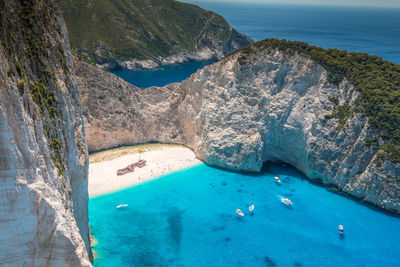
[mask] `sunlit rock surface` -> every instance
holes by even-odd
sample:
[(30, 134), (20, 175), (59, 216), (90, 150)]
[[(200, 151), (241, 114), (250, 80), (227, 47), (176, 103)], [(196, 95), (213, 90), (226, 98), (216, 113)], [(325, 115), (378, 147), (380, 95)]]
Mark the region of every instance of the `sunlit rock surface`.
[(58, 6), (50, 0), (40, 1), (18, 1), (0, 0), (0, 233), (0, 266), (91, 266), (88, 255), (92, 253), (89, 248), (87, 174), (88, 162), (84, 128), (78, 89), (75, 81), (67, 34)]
[(89, 150), (93, 151), (119, 145), (154, 141), (184, 144), (193, 149), (198, 157), (210, 165), (233, 170), (259, 172), (266, 161), (281, 161), (291, 164), (304, 173), (310, 179), (333, 185), (354, 196), (386, 209), (400, 212), (400, 166), (388, 161), (378, 167), (374, 162), (376, 151), (365, 145), (365, 140), (373, 136), (368, 124), (368, 119), (357, 113), (352, 114), (345, 122), (344, 126), (340, 127), (338, 119), (329, 119), (325, 116), (332, 114), (336, 99), (340, 105), (348, 102), (351, 107), (360, 95), (345, 79), (338, 85), (330, 83), (325, 69), (311, 60), (307, 55), (284, 52), (269, 48), (258, 51), (251, 55), (246, 64), (240, 64), (239, 52), (200, 70), (182, 83), (171, 84), (164, 87), (137, 88), (109, 73), (101, 71), (93, 66), (77, 61), (76, 65), (87, 129)]

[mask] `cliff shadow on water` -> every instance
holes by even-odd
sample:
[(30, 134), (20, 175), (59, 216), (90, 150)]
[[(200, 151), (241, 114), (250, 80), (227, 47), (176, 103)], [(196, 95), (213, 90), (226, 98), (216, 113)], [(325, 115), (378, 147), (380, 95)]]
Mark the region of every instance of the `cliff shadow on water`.
[[(396, 218), (400, 218), (400, 213), (396, 211), (390, 211), (372, 204), (369, 202), (343, 191), (334, 184), (325, 184), (322, 180), (318, 179), (311, 179), (302, 172), (295, 167), (288, 163), (281, 161), (268, 161), (263, 163), (263, 166), (260, 173), (253, 173), (255, 172), (247, 173), (246, 174), (254, 177), (261, 176), (267, 173), (270, 174), (282, 175), (286, 175), (292, 177), (296, 179), (307, 181), (309, 183), (322, 188), (330, 193), (335, 194), (348, 199), (368, 208), (376, 212), (382, 213), (388, 216), (391, 216)], [(339, 205), (338, 209), (342, 208)], [(316, 198), (315, 201), (319, 201)], [(284, 183), (288, 181), (283, 181)]]

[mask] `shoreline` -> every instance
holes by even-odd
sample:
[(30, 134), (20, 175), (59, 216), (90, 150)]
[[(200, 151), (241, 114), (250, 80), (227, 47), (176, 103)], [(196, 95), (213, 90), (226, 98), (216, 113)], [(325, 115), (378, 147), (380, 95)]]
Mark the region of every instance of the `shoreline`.
[[(193, 167), (202, 163), (199, 159), (196, 158), (194, 152), (188, 148), (180, 145), (160, 144), (144, 144), (107, 150), (95, 153), (89, 156), (89, 176), (88, 187), (89, 197), (93, 197), (114, 192), (136, 185), (156, 179), (173, 172)], [(141, 168), (136, 167), (133, 172), (118, 176), (116, 170), (124, 168), (128, 165), (138, 161), (140, 159), (147, 160), (147, 165)]]

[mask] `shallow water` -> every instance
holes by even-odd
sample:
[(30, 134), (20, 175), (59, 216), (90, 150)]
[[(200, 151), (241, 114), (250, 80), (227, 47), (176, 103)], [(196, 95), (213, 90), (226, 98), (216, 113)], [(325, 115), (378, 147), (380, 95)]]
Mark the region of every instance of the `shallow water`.
[(212, 64), (215, 61), (201, 61), (199, 62), (189, 62), (184, 64), (167, 66), (163, 66), (159, 69), (155, 70), (142, 70), (138, 71), (124, 70), (117, 70), (112, 72), (126, 81), (138, 87), (142, 88), (146, 88), (152, 86), (159, 86), (161, 87), (167, 84), (175, 82), (180, 82), (188, 78), (192, 74), (205, 66)]
[[(261, 175), (251, 175), (228, 172), (203, 165), (199, 165), (125, 190), (93, 198), (89, 200), (90, 222), (95, 237), (99, 243), (94, 249), (99, 253), (99, 257), (95, 262), (95, 266), (349, 266), (400, 266), (400, 258), (398, 253), (400, 240), (400, 219), (374, 210), (351, 199), (333, 193), (322, 187), (310, 183), (298, 172), (290, 167), (282, 165), (268, 165)], [(279, 195), (290, 198), (294, 203), (291, 209), (280, 203)], [(339, 224), (344, 224), (345, 236), (340, 236), (337, 230)], [(247, 207), (252, 203), (256, 204), (254, 214), (249, 214)], [(245, 213), (244, 217), (238, 216), (234, 211), (241, 207)], [(283, 182), (279, 185), (274, 181), (273, 176), (279, 176)], [(118, 204), (128, 204), (128, 207), (119, 209), (115, 208)]]

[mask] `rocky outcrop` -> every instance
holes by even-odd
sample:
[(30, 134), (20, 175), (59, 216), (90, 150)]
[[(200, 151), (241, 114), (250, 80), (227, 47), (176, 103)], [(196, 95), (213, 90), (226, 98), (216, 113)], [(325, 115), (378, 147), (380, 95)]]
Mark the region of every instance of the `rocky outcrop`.
[(211, 11), (205, 10), (195, 5), (173, 0), (116, 0), (112, 1), (106, 0), (97, 0), (94, 5), (92, 0), (66, 0), (62, 3), (72, 47), (77, 53), (88, 61), (106, 69), (114, 69), (119, 68), (136, 70), (141, 69), (155, 69), (163, 65), (169, 65), (178, 64), (189, 61), (216, 60), (240, 47), (250, 44), (252, 40), (231, 27), (223, 17)]
[(237, 49), (247, 45), (253, 42), (250, 38), (238, 32), (234, 29), (229, 27), (230, 31), (230, 37), (227, 41), (223, 42), (216, 40), (212, 40), (207, 42), (196, 51), (183, 51), (171, 56), (163, 57), (156, 57), (146, 60), (130, 60), (121, 62), (113, 58), (111, 59), (98, 58), (99, 67), (107, 69), (112, 69), (119, 68), (133, 70), (149, 69), (154, 70), (159, 68), (164, 65), (173, 65), (180, 64), (192, 61), (198, 61), (217, 60)]
[[(375, 136), (369, 125), (367, 117), (353, 111), (360, 94), (348, 81), (343, 80), (338, 84), (332, 83), (330, 73), (306, 55), (296, 52), (286, 52), (273, 48), (254, 50), (245, 61), (243, 53), (236, 53), (200, 70), (182, 83), (170, 84), (164, 87), (137, 88), (106, 72), (99, 71), (96, 67), (76, 61), (79, 88), (81, 89), (83, 109), (87, 128), (89, 150), (97, 150), (119, 145), (154, 141), (183, 144), (193, 149), (198, 157), (210, 165), (238, 171), (259, 172), (266, 161), (282, 161), (293, 165), (311, 179), (335, 186), (347, 193), (388, 210), (400, 213), (400, 165), (387, 160), (380, 164), (374, 159), (378, 156), (375, 148), (364, 143)], [(345, 105), (349, 107), (344, 117), (336, 118), (332, 115), (337, 108)]]
[(0, 234), (0, 266), (91, 266), (89, 259), (90, 251), (88, 225), (88, 207), (87, 174), (88, 162), (86, 141), (78, 89), (76, 85), (66, 29), (58, 6), (52, 0), (35, 1), (31, 0), (25, 1), (0, 0)]

